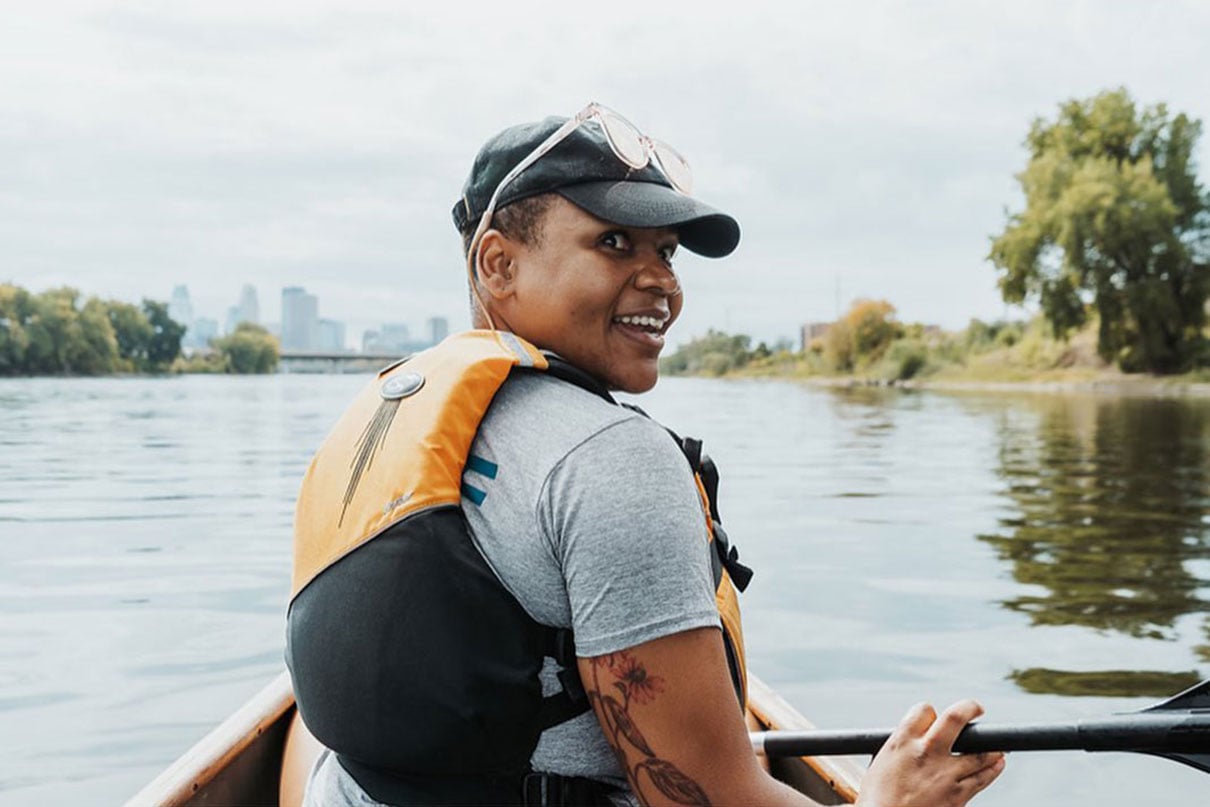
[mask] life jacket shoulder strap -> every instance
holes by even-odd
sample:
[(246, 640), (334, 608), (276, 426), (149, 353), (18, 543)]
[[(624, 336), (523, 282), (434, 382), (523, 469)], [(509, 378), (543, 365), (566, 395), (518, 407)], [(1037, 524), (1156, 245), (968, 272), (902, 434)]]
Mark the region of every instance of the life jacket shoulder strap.
[(599, 380), (553, 353), (544, 350), (543, 354), (547, 361), (547, 366), (541, 372), (572, 384), (598, 396), (610, 403), (619, 404), (606, 387)]

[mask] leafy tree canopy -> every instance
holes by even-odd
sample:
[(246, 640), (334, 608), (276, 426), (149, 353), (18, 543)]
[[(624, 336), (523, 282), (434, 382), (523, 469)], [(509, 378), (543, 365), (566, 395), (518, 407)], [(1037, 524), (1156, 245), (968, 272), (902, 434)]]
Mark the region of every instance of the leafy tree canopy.
[[(104, 301), (94, 297), (83, 300), (77, 290), (65, 287), (34, 294), (12, 284), (0, 284), (0, 375), (82, 374), (89, 375), (148, 369), (161, 369), (176, 358), (184, 328), (167, 317), (167, 305), (145, 301), (143, 309), (117, 301)], [(149, 305), (152, 310), (162, 312), (158, 331), (145, 313)]]
[(280, 356), (280, 349), (277, 339), (261, 326), (245, 322), (239, 324), (233, 333), (220, 339), (214, 340), (212, 344), (224, 357), (227, 371), (240, 374), (269, 373), (276, 369)]
[(1188, 367), (1197, 352), (1206, 315), (1204, 307), (1210, 285), (1210, 198), (1197, 182), (1193, 153), (1202, 125), (1183, 114), (1171, 115), (1164, 103), (1139, 110), (1124, 88), (1061, 104), (1056, 120), (1035, 119), (1026, 141), (1031, 159), (1017, 178), (1025, 195), (1025, 210), (1010, 216), (1005, 231), (993, 239), (990, 256), (999, 274), (999, 285), (1005, 301), (1017, 303), (1036, 298), (1057, 336), (1062, 337), (1085, 322), (1092, 304), (1099, 314), (1098, 350), (1104, 359), (1119, 362), (1124, 369), (1174, 372)]
[(148, 362), (148, 352), (154, 332), (151, 324), (141, 309), (133, 304), (110, 299), (106, 304), (109, 319), (115, 335), (119, 356), (128, 370), (143, 369)]
[(661, 360), (661, 371), (671, 374), (701, 374), (719, 376), (731, 370), (745, 366), (753, 358), (750, 349), (751, 338), (746, 335), (731, 335), (711, 328), (705, 336), (696, 338), (687, 344), (681, 346), (672, 354)]
[(867, 365), (879, 359), (894, 340), (903, 334), (903, 327), (895, 320), (895, 307), (886, 300), (856, 299), (843, 317), (831, 326), (823, 338), (823, 350), (826, 361), (834, 370), (851, 371), (859, 365)]
[(148, 370), (165, 370), (180, 353), (182, 339), (186, 330), (186, 326), (171, 319), (168, 313), (168, 305), (163, 302), (143, 299), (142, 309), (152, 329), (152, 334), (147, 346), (147, 358)]
[(10, 284), (0, 284), (0, 375), (18, 374), (24, 371), (25, 358), (29, 345), (28, 327), (33, 316), (33, 300), (26, 290)]

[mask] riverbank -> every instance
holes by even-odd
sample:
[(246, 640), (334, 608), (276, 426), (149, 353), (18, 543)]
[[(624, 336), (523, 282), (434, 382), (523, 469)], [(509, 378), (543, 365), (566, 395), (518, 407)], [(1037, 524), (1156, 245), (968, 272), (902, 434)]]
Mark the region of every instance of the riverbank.
[(787, 356), (780, 361), (755, 362), (724, 374), (727, 378), (784, 378), (818, 386), (836, 388), (877, 387), (947, 391), (1070, 393), (1092, 393), (1138, 397), (1210, 397), (1210, 372), (1204, 369), (1180, 375), (1164, 376), (1124, 373), (1112, 367), (1079, 366), (1036, 369), (985, 362), (969, 365), (949, 365), (938, 368), (926, 368), (925, 372), (906, 379), (859, 373), (833, 374), (814, 371), (806, 361)]
[(807, 349), (795, 352), (785, 346), (773, 351), (762, 345), (750, 350), (748, 338), (714, 332), (681, 348), (663, 364), (664, 373), (733, 378), (786, 378), (826, 387), (878, 386), (955, 391), (1077, 392), (1139, 397), (1210, 397), (1210, 354), (1201, 363), (1205, 365), (1184, 374), (1156, 375), (1140, 372), (1128, 373), (1103, 360), (1098, 353), (1096, 328), (1092, 323), (1065, 339), (1055, 339), (1045, 323), (1037, 318), (1029, 323), (997, 323), (989, 325), (975, 321), (962, 333), (925, 332), (918, 326), (900, 327), (901, 334), (868, 352), (856, 351), (842, 357), (823, 339), (814, 339)]
[[(1026, 380), (970, 380), (959, 377), (944, 377), (898, 380), (889, 380), (851, 376), (787, 376), (813, 385), (838, 388), (873, 387), (964, 392), (1090, 393), (1138, 397), (1187, 397), (1210, 398), (1210, 383), (1194, 380), (1186, 380), (1186, 375), (1169, 378), (1146, 376), (1139, 377), (1118, 373), (1107, 372), (1090, 378), (1087, 373), (1050, 373), (1043, 377)], [(735, 376), (749, 375), (742, 372)]]

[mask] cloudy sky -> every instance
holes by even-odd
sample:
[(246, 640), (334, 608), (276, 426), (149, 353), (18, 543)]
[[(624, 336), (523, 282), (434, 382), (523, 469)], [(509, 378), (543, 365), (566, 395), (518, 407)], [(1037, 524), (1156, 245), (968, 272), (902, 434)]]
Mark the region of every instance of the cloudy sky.
[(479, 144), (503, 126), (552, 114), (572, 114), (591, 99), (606, 103), (686, 155), (694, 167), (697, 195), (738, 217), (745, 232), (739, 250), (725, 261), (679, 258), (688, 307), (673, 335), (679, 342), (715, 326), (768, 339), (792, 336), (802, 321), (830, 319), (855, 296), (887, 298), (904, 319), (960, 327), (970, 318), (1005, 315), (986, 256), (990, 237), (1021, 202), (1013, 177), (1026, 163), (1021, 142), (1033, 117), (1052, 116), (1059, 101), (1123, 85), (1142, 103), (1161, 101), (1203, 120), (1210, 119), (1210, 4), (1169, 0), (1018, 0), (998, 2), (599, 2), (381, 2), (374, 0), (103, 2), (44, 0), (7, 7), (0, 30), (0, 279), (38, 290), (65, 284), (105, 297), (168, 299), (174, 284), (188, 284), (197, 313), (221, 320), (245, 282), (258, 287), (264, 319), (279, 318), (281, 287), (300, 284), (319, 296), (321, 316), (348, 321), (351, 342), (377, 323), (403, 321), (417, 331), (428, 316), (447, 316), (456, 328), (468, 324), (458, 243), (448, 214)]

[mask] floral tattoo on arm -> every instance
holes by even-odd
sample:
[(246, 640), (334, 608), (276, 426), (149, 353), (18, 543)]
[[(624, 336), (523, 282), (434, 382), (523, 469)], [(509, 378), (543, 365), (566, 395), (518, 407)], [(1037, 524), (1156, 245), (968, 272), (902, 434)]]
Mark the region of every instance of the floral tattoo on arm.
[[(709, 807), (710, 802), (701, 786), (682, 772), (672, 763), (659, 757), (648, 743), (629, 712), (632, 703), (648, 704), (664, 691), (664, 681), (662, 677), (649, 674), (645, 666), (625, 650), (592, 659), (592, 679), (587, 695), (603, 721), (607, 737), (634, 791), (644, 803), (650, 803), (643, 789), (653, 787), (666, 797), (679, 804)], [(639, 760), (631, 766), (626, 745), (638, 752)], [(602, 688), (601, 677), (606, 679), (606, 687)]]

